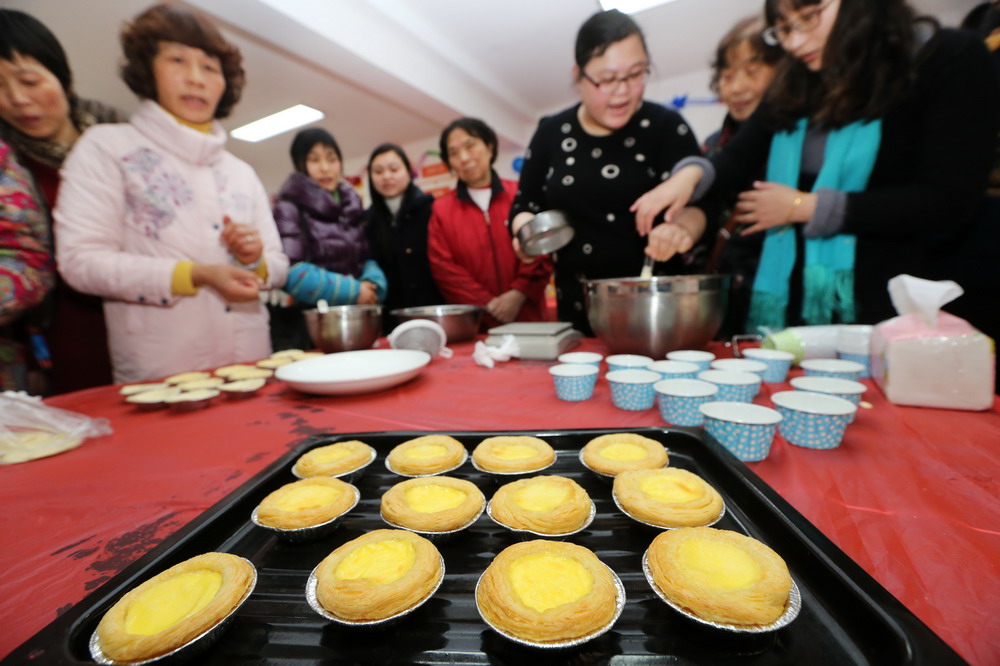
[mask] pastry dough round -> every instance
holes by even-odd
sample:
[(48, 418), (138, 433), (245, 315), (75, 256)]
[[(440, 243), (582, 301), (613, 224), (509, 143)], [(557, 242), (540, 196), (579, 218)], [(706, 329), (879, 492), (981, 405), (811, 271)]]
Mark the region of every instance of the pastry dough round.
[(282, 486), (265, 497), (257, 508), (257, 521), (264, 525), (280, 529), (299, 529), (319, 525), (334, 519), (350, 509), (355, 503), (357, 492), (354, 486), (327, 476), (319, 476), (293, 482)]
[(563, 642), (586, 636), (610, 624), (616, 616), (618, 592), (611, 571), (588, 549), (572, 543), (534, 540), (512, 545), (499, 553), (485, 571), (477, 587), (476, 602), (480, 613), (491, 625), (517, 638), (537, 643)]
[(191, 371), (173, 375), (164, 379), (163, 382), (170, 384), (180, 384), (185, 382), (199, 380), (209, 378), (212, 374), (202, 371)]
[(106, 656), (115, 661), (138, 661), (152, 659), (177, 649), (222, 621), (242, 600), (251, 588), (255, 579), (254, 567), (247, 560), (231, 554), (210, 552), (188, 559), (147, 580), (121, 597), (104, 615), (96, 629), (101, 650)]
[(446, 532), (456, 530), (469, 524), (482, 510), (485, 500), (482, 492), (470, 481), (444, 476), (432, 476), (405, 480), (393, 486), (381, 498), (381, 515), (394, 525), (424, 532)]
[(535, 472), (551, 464), (555, 459), (555, 452), (549, 444), (540, 438), (529, 436), (497, 436), (487, 438), (478, 444), (472, 454), (473, 462), (481, 469), (489, 472), (502, 473)]
[(638, 520), (663, 527), (691, 527), (707, 525), (718, 518), (724, 507), (721, 495), (699, 476), (679, 468), (666, 467), (657, 469), (624, 471), (615, 477), (613, 491), (615, 498), (623, 510)]
[(403, 442), (392, 449), (388, 456), (387, 461), (391, 470), (399, 474), (414, 476), (436, 474), (454, 469), (464, 461), (467, 452), (461, 442), (454, 438), (446, 435), (426, 435)]
[(318, 447), (307, 452), (298, 458), (293, 467), (293, 473), (302, 478), (309, 478), (319, 476), (340, 476), (351, 472), (367, 464), (373, 459), (374, 449), (369, 445), (358, 440), (349, 440)]
[(783, 614), (788, 603), (792, 581), (784, 560), (771, 549), (759, 541), (735, 532), (705, 527), (693, 527), (663, 532), (654, 539), (647, 552), (648, 566), (654, 582), (664, 595), (693, 614), (708, 621), (736, 625), (767, 625), (773, 623)]
[(553, 475), (543, 475), (511, 482), (500, 487), (491, 499), (490, 514), (493, 519), (513, 529), (526, 530), (549, 535), (562, 535), (580, 530), (589, 522), (593, 504), (586, 491), (572, 479)]
[(661, 468), (668, 464), (668, 453), (660, 442), (635, 433), (612, 433), (593, 438), (583, 448), (581, 454), (583, 462), (591, 469), (599, 473), (613, 476), (628, 470)]
[(405, 611), (426, 599), (437, 586), (443, 575), (442, 559), (438, 550), (429, 540), (406, 530), (381, 529), (370, 532), (344, 544), (328, 555), (316, 568), (317, 588), (317, 600), (329, 613), (344, 620), (358, 622), (384, 619)]

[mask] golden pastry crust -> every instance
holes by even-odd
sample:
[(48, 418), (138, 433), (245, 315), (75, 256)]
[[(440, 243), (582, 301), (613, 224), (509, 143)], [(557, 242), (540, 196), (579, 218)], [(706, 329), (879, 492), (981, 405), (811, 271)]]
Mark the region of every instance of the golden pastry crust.
[(267, 526), (282, 529), (298, 529), (315, 526), (329, 521), (349, 510), (355, 503), (357, 492), (354, 486), (328, 476), (318, 476), (286, 484), (266, 496), (259, 505), (257, 511), (257, 521)]
[(772, 624), (783, 614), (788, 603), (792, 581), (784, 560), (775, 552), (759, 541), (735, 532), (705, 527), (695, 527), (666, 531), (655, 538), (647, 552), (649, 570), (656, 585), (664, 595), (676, 604), (703, 619), (718, 623), (755, 626)]
[(690, 527), (703, 526), (716, 520), (724, 508), (722, 497), (714, 488), (697, 475), (682, 469), (667, 467), (656, 469), (627, 471), (616, 475), (613, 486), (613, 492), (620, 506), (633, 517), (643, 522), (665, 527)]
[(490, 472), (503, 473), (532, 472), (546, 467), (555, 460), (555, 452), (549, 444), (540, 438), (528, 436), (497, 436), (487, 438), (478, 444), (472, 454), (473, 461), (479, 468)]
[(415, 438), (402, 443), (393, 448), (388, 455), (388, 463), (395, 473), (415, 476), (440, 473), (457, 467), (464, 459), (467, 453), (462, 443), (452, 437), (444, 435), (428, 435)]
[(495, 520), (513, 529), (527, 530), (550, 535), (565, 534), (579, 530), (589, 521), (592, 503), (586, 491), (572, 479), (553, 475), (543, 475), (515, 481), (501, 486), (492, 498), (490, 512)]
[(315, 448), (299, 457), (293, 467), (293, 471), (298, 477), (307, 478), (319, 476), (339, 476), (353, 471), (370, 462), (373, 458), (374, 450), (371, 446), (358, 440), (349, 440)]
[[(316, 568), (317, 586), (317, 599), (328, 612), (341, 619), (355, 622), (381, 620), (405, 611), (426, 599), (434, 590), (444, 575), (440, 553), (429, 540), (406, 530), (380, 529), (366, 534), (342, 545), (325, 558)], [(352, 567), (352, 558), (365, 554), (358, 551), (367, 547), (377, 548), (381, 545), (412, 557), (412, 566), (400, 565), (399, 578), (381, 583), (377, 573), (365, 575), (364, 567)], [(385, 556), (375, 555), (384, 564)], [(343, 563), (344, 568), (337, 572)]]
[(583, 447), (582, 456), (584, 463), (594, 471), (612, 476), (628, 470), (661, 468), (668, 464), (668, 455), (666, 449), (657, 441), (647, 437), (633, 433), (611, 433), (594, 438)]
[[(485, 500), (483, 493), (470, 481), (444, 476), (434, 476), (406, 480), (396, 484), (383, 495), (381, 501), (381, 512), (384, 518), (396, 525), (419, 531), (434, 532), (445, 532), (455, 530), (465, 526), (482, 510)], [(447, 497), (432, 498), (427, 496), (427, 490), (446, 489)]]
[[(539, 643), (565, 642), (588, 635), (606, 626), (614, 620), (617, 610), (617, 590), (612, 573), (589, 549), (571, 543), (536, 540), (513, 544), (497, 555), (481, 577), (475, 600), (480, 612), (489, 623), (501, 630), (523, 640)], [(537, 568), (533, 577), (530, 566), (542, 567), (562, 564), (560, 560), (569, 566), (565, 577), (556, 568)], [(585, 586), (589, 577), (589, 591)]]
[[(115, 661), (140, 661), (154, 658), (177, 649), (211, 628), (226, 617), (243, 599), (252, 585), (255, 575), (253, 566), (244, 559), (230, 554), (211, 552), (191, 558), (174, 566), (147, 580), (121, 597), (104, 615), (97, 628), (99, 644), (104, 654)], [(165, 629), (149, 635), (129, 632), (126, 627), (130, 625), (130, 615), (145, 595), (158, 586), (185, 575), (198, 575), (203, 572), (211, 572), (221, 577), (221, 583), (212, 597), (202, 606)]]
[(199, 380), (209, 378), (212, 374), (202, 371), (191, 371), (173, 375), (164, 379), (163, 382), (170, 384), (180, 384), (185, 382)]

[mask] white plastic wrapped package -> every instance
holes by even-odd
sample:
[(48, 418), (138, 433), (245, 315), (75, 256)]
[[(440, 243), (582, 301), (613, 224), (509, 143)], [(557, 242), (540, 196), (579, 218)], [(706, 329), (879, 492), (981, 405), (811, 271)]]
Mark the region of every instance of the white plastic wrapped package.
[(10, 464), (28, 461), (57, 454), (77, 447), (87, 438), (112, 433), (109, 421), (103, 418), (94, 418), (45, 405), (40, 398), (8, 391), (0, 394), (0, 464)]

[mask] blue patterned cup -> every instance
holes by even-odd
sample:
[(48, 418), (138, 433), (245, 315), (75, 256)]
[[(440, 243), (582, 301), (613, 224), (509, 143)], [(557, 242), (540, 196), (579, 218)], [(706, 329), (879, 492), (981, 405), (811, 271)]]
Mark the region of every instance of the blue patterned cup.
[(835, 396), (805, 391), (794, 390), (774, 393), (771, 398), (782, 417), (780, 432), (789, 443), (802, 447), (814, 449), (832, 449), (840, 445), (850, 418), (856, 411), (857, 407), (850, 402)]
[(824, 358), (826, 359), (810, 359), (802, 361), (801, 365), (806, 376), (831, 377), (857, 381), (866, 370), (866, 366), (862, 363), (846, 360)]
[(582, 401), (592, 397), (599, 372), (598, 368), (592, 365), (578, 364), (561, 364), (550, 367), (549, 372), (553, 377), (557, 398), (568, 401)]
[(714, 401), (702, 404), (699, 408), (705, 419), (705, 430), (739, 459), (745, 461), (757, 461), (765, 459), (769, 453), (777, 425), (782, 421), (782, 416), (776, 411), (767, 407), (752, 404)]
[(659, 373), (663, 379), (676, 379), (680, 378), (695, 379), (700, 370), (698, 365), (688, 362), (665, 360), (658, 360), (649, 365), (646, 369)]
[(697, 426), (703, 424), (704, 418), (699, 409), (700, 405), (713, 400), (718, 392), (718, 386), (711, 383), (695, 379), (678, 378), (680, 379), (665, 379), (654, 384), (654, 389), (657, 394), (660, 416), (668, 424), (687, 426)]
[(559, 355), (557, 359), (559, 363), (568, 364), (584, 364), (599, 367), (601, 362), (604, 358), (601, 354), (593, 352), (569, 352)]
[(873, 327), (869, 325), (841, 325), (838, 331), (837, 338), (837, 355), (839, 359), (857, 362), (866, 367), (861, 377), (870, 377), (870, 339)]
[(781, 383), (785, 381), (795, 357), (791, 352), (771, 349), (749, 348), (742, 351), (743, 356), (750, 360), (764, 363), (766, 368), (763, 374), (763, 381), (769, 383)]
[(653, 407), (656, 393), (653, 387), (656, 382), (661, 381), (660, 374), (651, 371), (631, 369), (633, 370), (620, 370), (608, 372), (606, 377), (610, 385), (613, 404), (620, 409), (635, 411), (645, 410)]
[(767, 366), (762, 362), (750, 359), (738, 358), (729, 358), (725, 359), (716, 359), (710, 365), (710, 369), (740, 372), (745, 372), (759, 375), (763, 381)]
[(669, 360), (687, 362), (696, 364), (701, 371), (710, 369), (711, 362), (715, 359), (715, 355), (710, 352), (699, 350), (676, 350), (667, 353), (666, 358)]
[[(829, 377), (804, 376), (793, 378), (790, 383), (794, 389), (832, 395), (846, 400), (859, 407), (863, 394), (868, 389), (863, 383), (855, 381)], [(849, 423), (854, 421), (856, 413), (850, 417)]]
[(628, 354), (617, 354), (608, 356), (605, 359), (608, 365), (609, 372), (615, 371), (635, 369), (644, 369), (652, 363), (653, 359), (647, 356)]
[(716, 399), (720, 401), (751, 402), (759, 392), (762, 380), (761, 376), (753, 373), (711, 369), (698, 373), (698, 379), (710, 382), (718, 386), (719, 390)]

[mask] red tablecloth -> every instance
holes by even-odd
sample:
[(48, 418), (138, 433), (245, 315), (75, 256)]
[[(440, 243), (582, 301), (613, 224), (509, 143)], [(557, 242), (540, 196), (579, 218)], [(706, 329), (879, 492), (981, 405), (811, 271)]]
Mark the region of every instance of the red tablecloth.
[[(638, 427), (664, 425), (657, 411), (629, 412), (614, 408), (603, 378), (592, 400), (573, 404), (556, 400), (545, 361), (512, 361), (490, 370), (473, 364), (470, 343), (455, 345), (455, 358), (434, 360), (416, 380), (382, 392), (348, 397), (306, 396), (275, 382), (251, 400), (222, 402), (191, 413), (139, 412), (122, 402), (115, 387), (92, 389), (48, 400), (51, 405), (110, 420), (115, 433), (53, 458), (0, 468), (0, 656), (7, 654), (58, 615), (302, 440), (314, 434), (396, 430), (491, 430)], [(1000, 403), (981, 413), (897, 407), (872, 388), (864, 396), (874, 406), (861, 411), (838, 450), (818, 451), (793, 447), (777, 436), (768, 459), (749, 466), (965, 658), (976, 664), (1000, 664), (1000, 484), (997, 475), (1000, 440)], [(770, 405), (769, 394), (788, 386), (767, 384), (756, 402)], [(588, 339), (580, 349), (605, 352), (600, 342)]]

